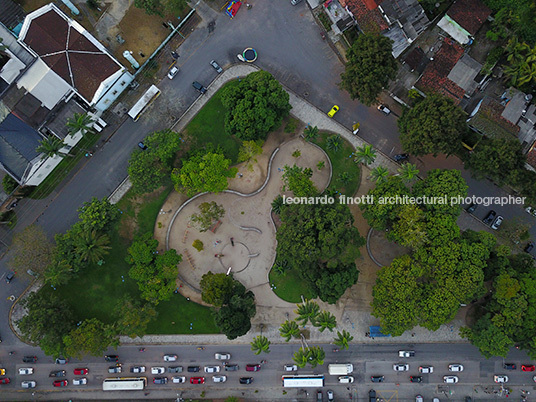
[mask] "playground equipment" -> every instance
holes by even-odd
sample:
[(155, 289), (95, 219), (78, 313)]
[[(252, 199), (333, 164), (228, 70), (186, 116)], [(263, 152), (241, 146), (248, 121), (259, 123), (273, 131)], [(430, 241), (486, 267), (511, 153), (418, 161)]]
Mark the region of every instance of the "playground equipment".
[(247, 48), (241, 53), (243, 54), (238, 54), (237, 57), (240, 61), (245, 62), (251, 63), (257, 60), (257, 53), (254, 49), (250, 47), (251, 48)]

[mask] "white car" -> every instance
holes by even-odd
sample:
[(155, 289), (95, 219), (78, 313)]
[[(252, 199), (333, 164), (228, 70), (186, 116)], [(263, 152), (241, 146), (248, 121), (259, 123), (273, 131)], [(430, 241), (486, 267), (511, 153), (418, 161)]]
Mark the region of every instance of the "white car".
[(23, 388), (35, 388), (36, 386), (36, 382), (34, 381), (22, 381), (21, 386)]
[(227, 353), (215, 353), (214, 357), (215, 357), (216, 360), (230, 360), (231, 358), (231, 354)]
[(444, 376), (443, 379), (445, 383), (457, 383), (458, 381), (458, 377), (456, 376)]
[(135, 373), (144, 373), (146, 371), (146, 367), (144, 366), (134, 366), (130, 368), (130, 372)]
[(76, 378), (72, 380), (72, 384), (75, 385), (86, 385), (87, 383), (87, 378)]
[(216, 373), (220, 372), (220, 367), (218, 366), (205, 366), (204, 368), (204, 372), (207, 373)]
[(178, 357), (177, 355), (171, 354), (167, 354), (165, 355), (164, 356), (164, 361), (167, 362), (172, 362), (177, 361)]
[(393, 367), (394, 371), (409, 371), (409, 364), (394, 364)]
[(284, 371), (290, 372), (295, 371), (299, 370), (298, 369), (297, 365), (286, 364), (285, 366), (284, 364)]
[(448, 367), (450, 372), (460, 372), (464, 370), (464, 369), (463, 365), (459, 364), (450, 364)]
[(503, 217), (499, 215), (499, 216), (496, 217), (492, 225), (491, 226), (492, 229), (497, 230), (501, 225), (503, 221)]
[(433, 366), (420, 366), (419, 368), (419, 372), (424, 374), (433, 373)]
[(227, 381), (226, 380), (226, 376), (224, 375), (221, 375), (217, 376), (213, 376), (213, 382), (218, 383)]
[(151, 374), (164, 374), (165, 372), (165, 368), (163, 367), (152, 367), (151, 370)]
[(494, 377), (494, 381), (497, 383), (504, 383), (508, 382), (509, 379), (508, 376), (504, 375), (495, 375)]
[(18, 372), (19, 372), (20, 375), (29, 375), (33, 374), (34, 371), (33, 368), (19, 368)]
[(339, 376), (338, 379), (339, 383), (353, 383), (354, 381), (354, 377), (352, 376)]
[(423, 402), (423, 397), (420, 395), (416, 395), (415, 400), (417, 402)]
[(172, 378), (172, 382), (175, 383), (185, 383), (186, 381), (186, 377), (182, 376), (173, 376)]
[(168, 75), (168, 77), (170, 80), (174, 78), (180, 70), (179, 67), (175, 66), (174, 66), (169, 70)]
[(415, 356), (415, 352), (413, 351), (408, 351), (400, 350), (398, 353), (399, 357), (406, 358), (413, 357)]

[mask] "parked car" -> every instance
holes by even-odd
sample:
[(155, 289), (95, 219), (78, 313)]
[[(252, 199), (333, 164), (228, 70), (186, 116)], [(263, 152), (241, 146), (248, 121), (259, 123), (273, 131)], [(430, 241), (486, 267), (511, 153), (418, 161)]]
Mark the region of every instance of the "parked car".
[(167, 377), (155, 377), (153, 380), (153, 384), (167, 384), (168, 380)]
[(205, 366), (204, 368), (204, 372), (207, 373), (218, 373), (220, 371), (220, 367), (218, 366)]
[(419, 368), (419, 372), (425, 374), (433, 373), (433, 366), (420, 366)]
[(298, 369), (297, 365), (287, 364), (285, 365), (284, 366), (284, 371), (290, 372), (295, 371), (299, 370)]
[(180, 68), (179, 67), (175, 65), (169, 70), (167, 75), (170, 80), (174, 78), (178, 73), (180, 70)]
[(188, 366), (187, 371), (190, 372), (198, 372), (200, 371), (200, 367), (198, 366)]
[(205, 94), (207, 92), (207, 88), (198, 82), (196, 81), (195, 80), (192, 84), (193, 87), (202, 94)]
[(339, 376), (338, 379), (339, 383), (353, 383), (354, 381), (354, 377), (352, 376)]
[(377, 109), (382, 112), (388, 115), (392, 112), (390, 110), (386, 105), (382, 104), (379, 104), (381, 105), (378, 105)]
[(253, 378), (251, 377), (242, 377), (239, 379), (239, 383), (242, 384), (251, 384), (253, 382)]
[(460, 372), (464, 370), (464, 366), (460, 364), (450, 364), (448, 367), (450, 372)]
[(416, 395), (415, 400), (417, 402), (423, 402), (423, 397), (420, 395)]
[(399, 357), (407, 358), (416, 356), (414, 351), (408, 351), (400, 350), (398, 353)]
[(186, 381), (186, 377), (182, 376), (173, 376), (172, 378), (172, 382), (175, 383), (185, 383)]
[(494, 381), (497, 383), (507, 383), (509, 380), (508, 376), (504, 375), (495, 375), (494, 377)]
[(382, 375), (378, 376), (371, 376), (371, 381), (377, 383), (385, 382), (384, 381), (384, 376)]
[(173, 354), (167, 354), (163, 356), (165, 362), (173, 362), (177, 360), (178, 358), (178, 356)]
[(66, 375), (66, 370), (58, 370), (50, 372), (49, 377), (65, 377)]
[(146, 371), (146, 367), (144, 366), (133, 366), (130, 368), (130, 372), (133, 373), (144, 373)]
[(204, 384), (205, 380), (205, 378), (203, 377), (191, 377), (190, 379), (190, 383), (193, 384)]
[(114, 366), (109, 366), (108, 371), (110, 373), (120, 373), (122, 372), (122, 368), (120, 364), (118, 364)]
[(0, 374), (1, 376), (5, 376), (6, 375), (6, 371), (5, 368), (0, 368)]
[(235, 364), (227, 364), (223, 367), (225, 367), (225, 371), (238, 371), (239, 369), (239, 365)]
[(68, 381), (66, 380), (57, 380), (53, 381), (53, 386), (56, 387), (64, 387), (68, 385)]
[(34, 371), (33, 368), (19, 368), (18, 371), (19, 375), (29, 375), (33, 374)]
[(151, 367), (151, 374), (161, 374), (165, 373), (165, 368), (163, 367)]
[(6, 283), (10, 283), (14, 277), (15, 276), (15, 272), (13, 271), (9, 271), (11, 272), (8, 272), (5, 278)]
[(504, 369), (509, 370), (515, 370), (517, 369), (517, 365), (513, 363), (504, 363), (503, 366)]
[(224, 382), (226, 381), (227, 377), (224, 375), (220, 375), (216, 376), (213, 376), (213, 382), (217, 383)]
[(68, 360), (62, 357), (60, 357), (55, 359), (55, 364), (61, 364), (59, 365), (67, 364)]
[(525, 211), (530, 214), (536, 217), (536, 209), (529, 206), (530, 207), (525, 208)]
[(499, 215), (499, 216), (496, 217), (492, 225), (491, 226), (492, 229), (497, 230), (501, 225), (503, 221), (503, 217)]
[(487, 215), (483, 220), (483, 223), (486, 224), (491, 225), (497, 215), (495, 211), (494, 210), (490, 210)]
[(231, 354), (227, 353), (226, 353), (220, 352), (222, 353), (215, 353), (214, 357), (215, 357), (216, 360), (230, 360), (231, 358)]
[(172, 367), (168, 367), (168, 372), (171, 373), (179, 373), (183, 371), (183, 367), (181, 366), (170, 366)]
[(333, 402), (334, 400), (334, 392), (331, 390), (327, 390), (326, 394), (328, 399), (328, 402)]
[(260, 364), (247, 364), (246, 367), (246, 371), (259, 371), (261, 368)]
[(397, 154), (393, 156), (393, 159), (398, 162), (400, 162), (408, 159), (409, 158), (409, 154), (407, 153), (403, 153), (401, 154)]
[(469, 213), (472, 213), (477, 209), (478, 205), (479, 204), (473, 203), (472, 203), (467, 207), (466, 211)]
[(336, 105), (334, 105), (327, 114), (329, 116), (327, 117), (333, 118), (334, 115), (339, 111), (339, 107)]
[(321, 390), (318, 390), (317, 393), (317, 402), (322, 402), (323, 400), (323, 394)]
[(422, 377), (420, 376), (410, 376), (410, 382), (414, 383), (418, 383), (422, 382)]
[(522, 371), (526, 372), (530, 372), (535, 371), (535, 365), (522, 365), (521, 368)]
[(532, 242), (530, 242), (525, 246), (524, 251), (528, 253), (529, 253), (533, 250), (535, 246), (534, 242), (530, 241)]
[(24, 356), (22, 360), (25, 363), (33, 363), (37, 362), (38, 358), (35, 356)]
[(409, 364), (394, 364), (393, 367), (394, 371), (409, 371)]
[(36, 386), (36, 382), (34, 381), (22, 381), (21, 383), (21, 387), (26, 389), (31, 388), (35, 388)]
[(443, 379), (445, 383), (457, 383), (458, 381), (458, 377), (456, 376), (451, 375), (449, 376), (444, 376)]
[(87, 375), (89, 373), (89, 369), (87, 368), (77, 368), (73, 370), (73, 373), (76, 375)]
[(75, 378), (72, 380), (72, 384), (75, 385), (87, 385), (87, 378)]
[(138, 147), (142, 150), (147, 150), (148, 148), (143, 142), (139, 142), (138, 145)]
[(105, 355), (104, 357), (105, 361), (110, 362), (117, 362), (119, 359), (120, 358), (116, 355)]
[(210, 64), (218, 73), (222, 73), (222, 71), (223, 71), (221, 67), (215, 60), (212, 60), (211, 59)]
[(0, 378), (0, 384), (8, 384), (10, 383), (10, 379), (6, 377), (7, 378)]

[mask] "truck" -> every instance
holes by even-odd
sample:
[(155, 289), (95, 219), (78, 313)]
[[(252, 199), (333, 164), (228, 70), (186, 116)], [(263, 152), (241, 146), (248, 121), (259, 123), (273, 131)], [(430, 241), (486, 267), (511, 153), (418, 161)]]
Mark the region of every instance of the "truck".
[(331, 375), (344, 376), (349, 374), (353, 372), (353, 365), (349, 363), (345, 363), (347, 364), (329, 364), (328, 366), (329, 374)]

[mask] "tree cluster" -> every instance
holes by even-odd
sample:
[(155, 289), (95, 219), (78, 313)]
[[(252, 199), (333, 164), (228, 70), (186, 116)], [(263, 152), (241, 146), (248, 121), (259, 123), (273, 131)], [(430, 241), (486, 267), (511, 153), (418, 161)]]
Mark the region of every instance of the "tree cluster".
[(227, 275), (223, 273), (215, 274), (210, 271), (203, 276), (200, 285), (202, 292), (202, 300), (216, 307), (213, 312), (215, 322), (219, 329), (223, 333), (231, 340), (246, 334), (251, 329), (251, 319), (256, 313), (255, 298), (253, 292), (249, 291), (238, 281), (233, 279), (232, 275)]
[(287, 165), (284, 166), (282, 178), (284, 184), (283, 191), (292, 191), (295, 197), (309, 197), (314, 196), (319, 193), (311, 179), (313, 173), (310, 168), (302, 168), (294, 164), (291, 168)]
[(213, 201), (211, 202), (205, 202), (199, 205), (199, 213), (194, 213), (190, 218), (190, 220), (195, 227), (201, 232), (205, 232), (216, 222), (225, 215), (225, 209), (220, 205)]
[(227, 109), (225, 120), (225, 130), (227, 134), (234, 135), (243, 141), (251, 141), (264, 140), (269, 132), (279, 127), (283, 118), (287, 116), (291, 108), (288, 94), (271, 74), (265, 71), (259, 71), (242, 78), (236, 85), (232, 85), (223, 89), (221, 98), (223, 106)]

